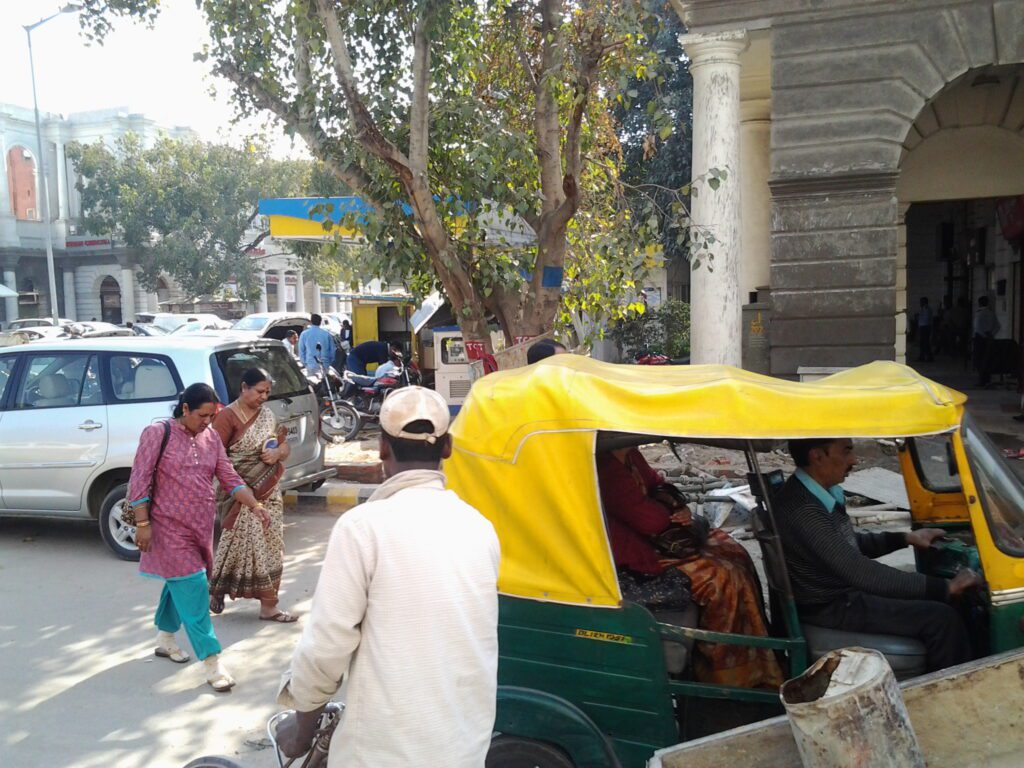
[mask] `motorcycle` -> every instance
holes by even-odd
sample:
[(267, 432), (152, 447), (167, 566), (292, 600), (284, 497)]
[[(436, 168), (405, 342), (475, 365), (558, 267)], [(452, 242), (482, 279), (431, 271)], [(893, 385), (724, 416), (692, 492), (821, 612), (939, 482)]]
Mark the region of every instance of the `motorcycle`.
[[(318, 353), (315, 359), (319, 366), (318, 370), (306, 373), (320, 407), (319, 415), (321, 434), (332, 442), (350, 440), (357, 435), (361, 427), (359, 415), (354, 406), (341, 396), (341, 391), (345, 385), (343, 378), (333, 366), (327, 366)], [(321, 352), (321, 344), (316, 344), (317, 353)]]
[(378, 422), (380, 409), (386, 397), (395, 390), (402, 387), (418, 384), (420, 380), (419, 371), (413, 363), (406, 365), (400, 355), (394, 355), (391, 360), (395, 367), (385, 375), (380, 377), (355, 374), (346, 370), (343, 375), (343, 385), (340, 395), (342, 401), (354, 408), (358, 418), (358, 422), (349, 440), (368, 423)]

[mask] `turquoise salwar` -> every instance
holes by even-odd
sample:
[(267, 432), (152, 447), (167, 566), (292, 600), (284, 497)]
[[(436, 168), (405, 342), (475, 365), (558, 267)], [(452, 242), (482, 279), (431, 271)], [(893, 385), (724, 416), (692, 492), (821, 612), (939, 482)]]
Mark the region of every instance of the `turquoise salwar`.
[(175, 633), (183, 624), (196, 657), (201, 660), (221, 652), (222, 648), (214, 632), (209, 610), (210, 598), (205, 570), (189, 576), (165, 580), (155, 618), (155, 624), (161, 631)]

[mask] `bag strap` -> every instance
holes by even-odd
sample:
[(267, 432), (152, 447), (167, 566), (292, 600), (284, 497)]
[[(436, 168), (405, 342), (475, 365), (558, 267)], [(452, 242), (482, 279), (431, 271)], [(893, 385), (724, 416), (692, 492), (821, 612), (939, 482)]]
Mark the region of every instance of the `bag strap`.
[(168, 443), (171, 429), (170, 420), (163, 420), (163, 436), (159, 452), (155, 460), (149, 494), (152, 505), (155, 495), (155, 491), (159, 466), (166, 447)]

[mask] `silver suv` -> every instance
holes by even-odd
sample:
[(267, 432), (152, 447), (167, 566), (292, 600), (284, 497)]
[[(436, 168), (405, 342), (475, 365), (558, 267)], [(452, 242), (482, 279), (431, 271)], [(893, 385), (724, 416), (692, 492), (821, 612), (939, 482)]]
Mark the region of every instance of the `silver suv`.
[(241, 376), (249, 367), (265, 367), (275, 383), (269, 406), (287, 430), (292, 449), (281, 484), (282, 488), (317, 487), (334, 472), (324, 469), (324, 453), (319, 437), (318, 405), (305, 376), (282, 342), (264, 339), (249, 341), (227, 338), (186, 336), (85, 339), (32, 344), (0, 350), (0, 516), (29, 516), (97, 519), (102, 537), (117, 556), (129, 560), (138, 558), (133, 529), (120, 523), (118, 505), (124, 497), (141, 430), (150, 423), (170, 416), (179, 392), (190, 383), (203, 382), (212, 386), (225, 404), (237, 397)]

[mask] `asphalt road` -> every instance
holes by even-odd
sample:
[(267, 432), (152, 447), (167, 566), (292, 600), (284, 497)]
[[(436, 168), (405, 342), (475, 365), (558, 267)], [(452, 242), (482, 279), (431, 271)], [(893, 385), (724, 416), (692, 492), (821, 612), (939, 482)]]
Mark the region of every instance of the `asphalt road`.
[[(304, 619), (288, 626), (258, 621), (256, 601), (229, 602), (225, 612), (213, 620), (224, 649), (224, 660), (239, 684), (228, 694), (215, 694), (205, 682), (199, 662), (178, 665), (153, 656), (153, 617), (161, 583), (138, 576), (135, 564), (119, 561), (107, 551), (93, 523), (0, 520), (0, 722), (0, 764), (5, 768), (110, 768), (180, 768), (199, 755), (214, 754), (229, 756), (248, 768), (268, 768), (277, 764), (265, 738), (265, 721), (277, 710), (274, 701), (281, 671), (286, 667)], [(308, 612), (329, 531), (341, 509), (315, 510), (301, 504), (286, 512), (286, 556), (281, 605), (302, 615)], [(178, 642), (189, 648), (182, 634)]]

